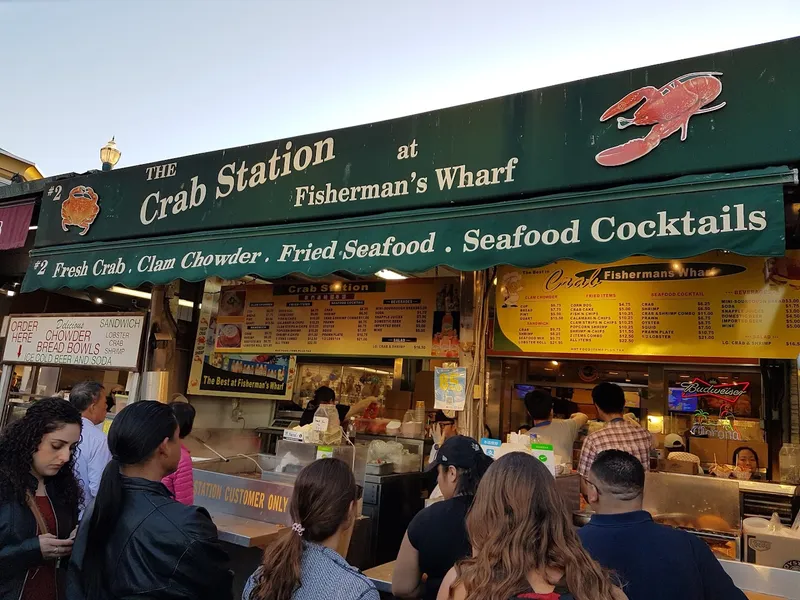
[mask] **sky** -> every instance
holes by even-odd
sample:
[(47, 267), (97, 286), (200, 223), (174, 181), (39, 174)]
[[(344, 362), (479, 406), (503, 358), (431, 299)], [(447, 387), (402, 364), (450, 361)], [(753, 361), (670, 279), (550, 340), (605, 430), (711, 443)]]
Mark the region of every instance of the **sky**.
[(643, 0), (619, 3), (602, 0), (217, 0), (0, 0), (0, 147), (36, 163), (45, 176), (100, 168), (99, 149), (114, 135), (123, 156), (117, 168), (220, 149), (388, 119), (598, 75), (800, 35), (800, 0)]

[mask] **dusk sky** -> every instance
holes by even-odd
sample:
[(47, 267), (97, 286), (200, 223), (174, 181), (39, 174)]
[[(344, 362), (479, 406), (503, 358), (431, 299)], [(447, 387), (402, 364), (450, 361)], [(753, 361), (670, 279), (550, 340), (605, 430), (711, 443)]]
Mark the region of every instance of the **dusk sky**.
[(406, 0), (218, 0), (60, 1), (0, 0), (0, 56), (4, 65), (0, 89), (0, 147), (36, 163), (45, 175), (100, 168), (99, 149), (113, 134), (123, 155), (119, 167), (391, 118), (469, 102), (601, 74), (800, 35), (800, 2), (796, 0), (728, 0), (614, 3), (601, 0), (544, 1)]

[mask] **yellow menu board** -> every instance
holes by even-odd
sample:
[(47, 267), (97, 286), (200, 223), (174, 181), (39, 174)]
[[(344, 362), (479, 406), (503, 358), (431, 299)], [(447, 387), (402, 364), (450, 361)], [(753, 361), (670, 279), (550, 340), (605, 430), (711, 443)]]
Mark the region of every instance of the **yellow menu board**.
[(593, 355), (749, 358), (797, 358), (800, 347), (800, 257), (792, 253), (778, 259), (750, 258), (715, 251), (695, 258), (669, 261), (634, 256), (608, 265), (588, 265), (566, 260), (530, 270), (503, 266), (498, 272), (496, 320), (493, 351), (544, 354), (589, 354)]
[(223, 288), (221, 292), (215, 348), (217, 353), (249, 353), (413, 357), (458, 356), (459, 319), (457, 286), (454, 280), (434, 280), (417, 279), (402, 282), (369, 281), (296, 283)]

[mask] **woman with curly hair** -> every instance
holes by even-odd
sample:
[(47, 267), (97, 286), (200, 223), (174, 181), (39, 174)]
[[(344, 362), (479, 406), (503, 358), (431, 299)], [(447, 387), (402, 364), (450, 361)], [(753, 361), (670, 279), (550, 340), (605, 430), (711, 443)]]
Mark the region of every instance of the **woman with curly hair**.
[(59, 398), (47, 398), (32, 404), (24, 417), (9, 426), (0, 437), (0, 579), (0, 600), (56, 600), (62, 593), (60, 582), (62, 570), (66, 568), (73, 544), (72, 537), (77, 523), (79, 506), (82, 502), (82, 493), (74, 474), (74, 453), (80, 439), (82, 422), (80, 413), (68, 402)]
[(472, 557), (461, 561), (448, 574), (439, 590), (438, 600), (512, 600), (516, 599), (565, 600), (627, 600), (626, 596), (614, 583), (608, 572), (603, 570), (583, 548), (572, 526), (566, 504), (556, 489), (554, 479), (545, 466), (533, 456), (518, 452), (503, 456), (490, 466), (480, 484), (471, 510), (467, 518), (467, 530), (473, 550)]

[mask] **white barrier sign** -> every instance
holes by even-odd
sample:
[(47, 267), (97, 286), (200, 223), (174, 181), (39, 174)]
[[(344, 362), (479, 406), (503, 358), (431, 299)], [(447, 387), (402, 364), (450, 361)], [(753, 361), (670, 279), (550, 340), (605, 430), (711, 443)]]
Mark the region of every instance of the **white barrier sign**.
[(143, 314), (114, 314), (60, 315), (34, 316), (11, 316), (8, 325), (2, 362), (50, 365), (81, 366), (110, 369), (136, 370), (138, 363), (139, 351), (145, 322)]

